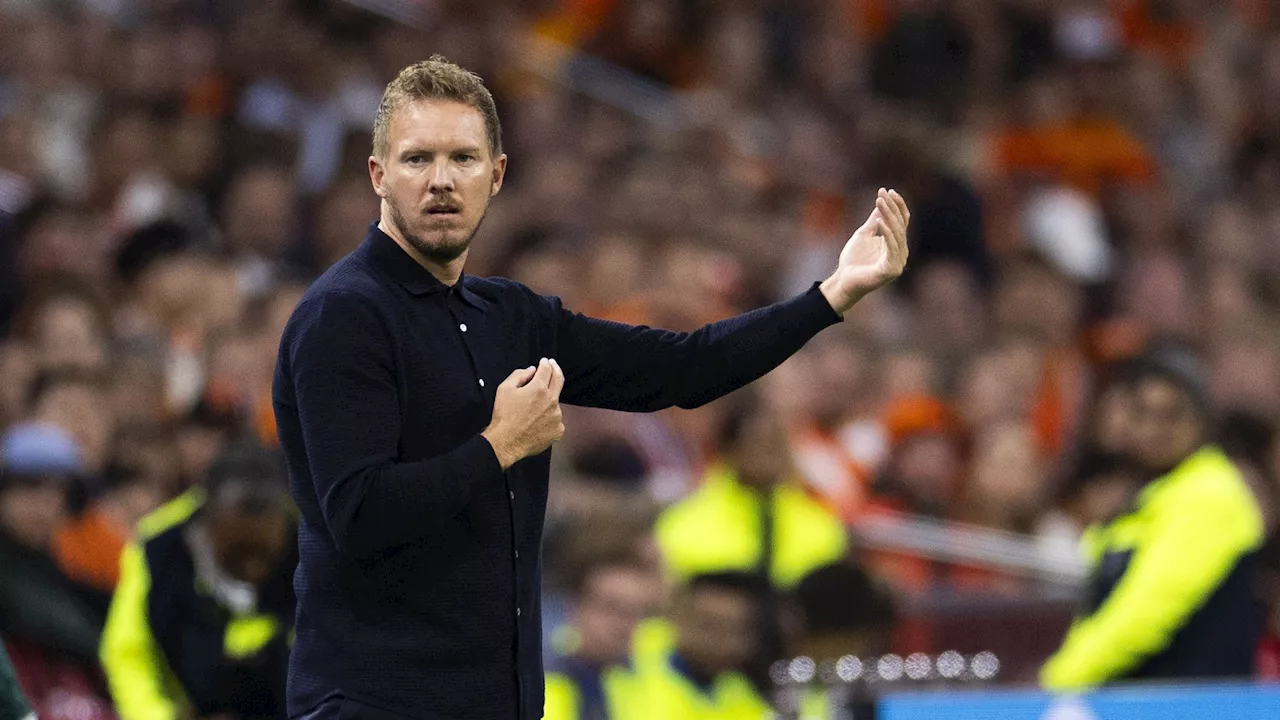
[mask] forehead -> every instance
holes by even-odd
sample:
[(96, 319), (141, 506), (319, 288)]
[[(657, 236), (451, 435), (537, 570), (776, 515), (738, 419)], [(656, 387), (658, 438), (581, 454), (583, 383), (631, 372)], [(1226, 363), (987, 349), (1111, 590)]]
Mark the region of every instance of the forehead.
[(412, 148), (435, 150), (440, 149), (471, 147), (487, 148), (487, 132), (483, 116), (478, 109), (464, 103), (447, 100), (412, 100), (400, 107), (392, 116), (388, 129), (388, 143), (392, 152), (400, 152)]

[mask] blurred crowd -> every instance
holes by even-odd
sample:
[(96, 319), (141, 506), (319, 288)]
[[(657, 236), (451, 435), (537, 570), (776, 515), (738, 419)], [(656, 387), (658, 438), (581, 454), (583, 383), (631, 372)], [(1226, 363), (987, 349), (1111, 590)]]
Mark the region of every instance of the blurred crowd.
[[(624, 657), (639, 620), (670, 609), (672, 621), (636, 635), (636, 654), (677, 641), (711, 675), (734, 666), (754, 680), (768, 675), (729, 640), (740, 635), (818, 656), (834, 634), (843, 652), (882, 652), (894, 644), (892, 598), (936, 592), (1031, 594), (1036, 578), (849, 542), (866, 518), (924, 518), (1027, 536), (1046, 558), (1071, 557), (1084, 526), (1116, 514), (1128, 500), (1126, 394), (1111, 383), (1116, 369), (1158, 340), (1194, 348), (1218, 439), (1248, 478), (1270, 524), (1280, 448), (1280, 151), (1280, 9), (1265, 0), (430, 0), (0, 0), (0, 627), (32, 699), (47, 717), (110, 717), (98, 663), (100, 637), (129, 543), (193, 521), (191, 509), (139, 533), (139, 521), (203, 488), (219, 455), (275, 446), (269, 390), (280, 332), (307, 283), (361, 240), (379, 210), (366, 173), (370, 127), (383, 85), (402, 67), (437, 52), (483, 76), (497, 99), (511, 161), (506, 183), (475, 240), (467, 272), (509, 276), (586, 314), (682, 330), (797, 293), (825, 276), (881, 186), (899, 189), (912, 207), (908, 272), (751, 389), (699, 409), (634, 415), (566, 407), (567, 434), (554, 459), (547, 556), (548, 656)], [(230, 490), (232, 515), (258, 518), (210, 546), (252, 547), (270, 564), (284, 561), (253, 502)], [(779, 622), (767, 632), (734, 599), (759, 599)], [(761, 574), (790, 599), (757, 591)]]

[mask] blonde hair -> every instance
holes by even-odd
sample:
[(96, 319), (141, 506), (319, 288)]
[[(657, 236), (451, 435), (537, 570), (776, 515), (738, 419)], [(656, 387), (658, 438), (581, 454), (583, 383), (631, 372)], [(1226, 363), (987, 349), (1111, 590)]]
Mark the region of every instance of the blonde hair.
[(468, 105), (479, 111), (484, 118), (490, 152), (495, 157), (502, 153), (501, 127), (493, 97), (479, 76), (451, 62), (439, 55), (433, 55), (428, 59), (406, 67), (386, 86), (378, 108), (373, 128), (373, 155), (384, 159), (389, 151), (389, 126), (393, 114), (407, 103), (420, 100), (448, 100)]

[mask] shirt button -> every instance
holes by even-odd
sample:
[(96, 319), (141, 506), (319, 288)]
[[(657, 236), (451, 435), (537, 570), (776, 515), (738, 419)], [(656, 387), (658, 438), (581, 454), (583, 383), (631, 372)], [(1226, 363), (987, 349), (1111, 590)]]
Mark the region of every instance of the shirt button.
[(509, 491), (509, 498), (512, 500), (514, 500), (514, 493), (513, 491)]
[(516, 615), (519, 617), (521, 614), (521, 608), (518, 607), (516, 610)]
[(517, 549), (514, 553), (515, 558), (518, 559), (519, 557), (519, 552)]
[(480, 387), (484, 387), (485, 386), (485, 382), (483, 378), (479, 379), (479, 385)]
[(463, 333), (467, 331), (467, 325), (464, 323), (459, 325), (460, 329)]

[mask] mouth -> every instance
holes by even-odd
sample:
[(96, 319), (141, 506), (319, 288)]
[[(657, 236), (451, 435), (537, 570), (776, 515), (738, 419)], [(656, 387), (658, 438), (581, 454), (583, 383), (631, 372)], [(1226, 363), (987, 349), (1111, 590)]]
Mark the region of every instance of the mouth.
[(460, 215), (460, 210), (457, 206), (451, 205), (435, 205), (427, 208), (426, 213), (428, 216), (447, 218), (455, 218)]

